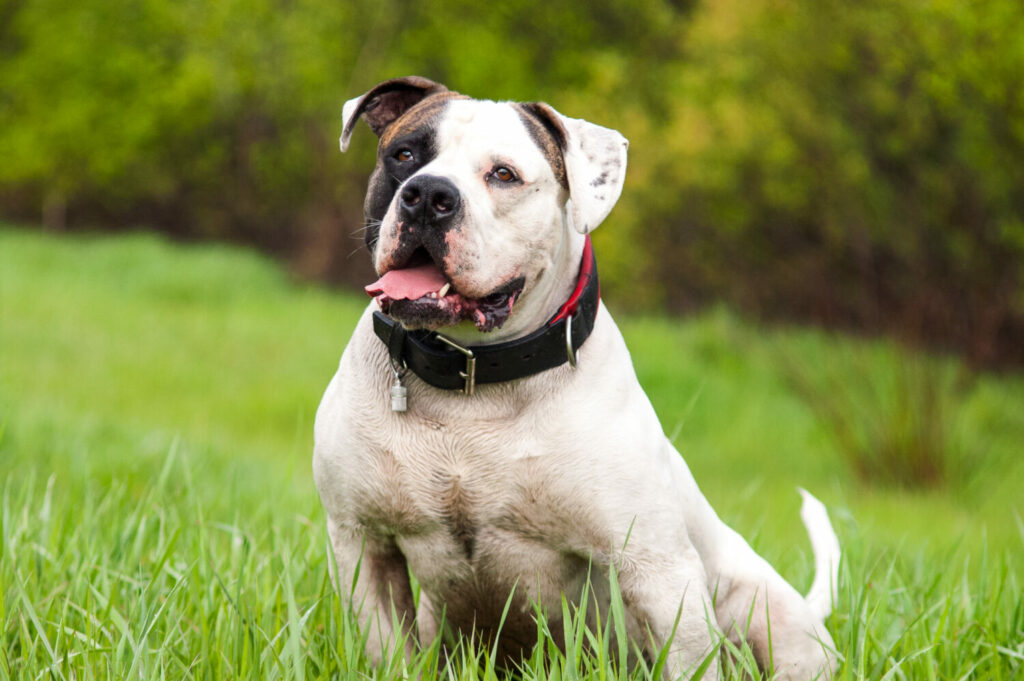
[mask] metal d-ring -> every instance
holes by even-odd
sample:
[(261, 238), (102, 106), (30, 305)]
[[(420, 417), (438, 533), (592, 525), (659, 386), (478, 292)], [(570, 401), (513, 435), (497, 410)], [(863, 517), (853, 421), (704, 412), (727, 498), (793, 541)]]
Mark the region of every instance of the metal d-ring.
[(404, 359), (399, 362), (393, 357), (389, 356), (390, 367), (396, 379), (397, 380), (401, 380), (407, 372), (408, 368)]
[(567, 357), (571, 367), (576, 368), (577, 364), (577, 357), (572, 342), (572, 327), (573, 315), (569, 314), (566, 318), (565, 329), (566, 327), (566, 349)]

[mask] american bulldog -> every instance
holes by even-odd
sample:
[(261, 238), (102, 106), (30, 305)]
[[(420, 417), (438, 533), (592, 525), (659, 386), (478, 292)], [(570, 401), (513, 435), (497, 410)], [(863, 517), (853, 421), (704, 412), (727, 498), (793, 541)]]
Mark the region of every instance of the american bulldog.
[[(377, 660), (391, 646), (433, 641), (441, 624), (485, 639), (511, 662), (537, 641), (536, 607), (546, 607), (552, 631), (560, 631), (561, 597), (577, 604), (586, 592), (607, 616), (612, 568), (619, 584), (629, 638), (650, 658), (668, 645), (667, 677), (685, 676), (713, 656), (702, 678), (717, 679), (721, 673), (717, 651), (722, 637), (749, 644), (759, 665), (787, 679), (831, 678), (838, 658), (823, 619), (832, 611), (840, 552), (824, 506), (805, 492), (802, 514), (811, 539), (817, 573), (806, 597), (800, 594), (716, 515), (664, 431), (636, 378), (624, 340), (600, 299), (595, 261), (588, 234), (606, 218), (622, 191), (629, 143), (617, 131), (562, 115), (546, 104), (484, 101), (468, 98), (422, 77), (405, 77), (381, 83), (343, 106), (342, 152), (361, 117), (379, 138), (377, 160), (365, 200), (366, 240), (379, 280), (366, 287), (371, 296), (316, 414), (314, 464), (342, 599), (356, 611), (368, 637), (368, 654)], [(422, 587), (414, 603), (410, 572)], [(506, 603), (511, 605), (496, 637)]]

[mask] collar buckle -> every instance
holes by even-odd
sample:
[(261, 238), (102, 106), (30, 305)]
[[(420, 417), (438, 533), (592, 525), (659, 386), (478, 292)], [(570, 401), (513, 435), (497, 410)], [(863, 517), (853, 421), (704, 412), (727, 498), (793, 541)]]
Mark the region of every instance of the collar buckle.
[(453, 340), (441, 334), (435, 334), (436, 338), (447, 345), (461, 353), (466, 357), (466, 365), (465, 370), (459, 372), (459, 376), (464, 379), (464, 386), (462, 390), (463, 394), (470, 396), (474, 394), (476, 378), (476, 358), (472, 350), (459, 344)]

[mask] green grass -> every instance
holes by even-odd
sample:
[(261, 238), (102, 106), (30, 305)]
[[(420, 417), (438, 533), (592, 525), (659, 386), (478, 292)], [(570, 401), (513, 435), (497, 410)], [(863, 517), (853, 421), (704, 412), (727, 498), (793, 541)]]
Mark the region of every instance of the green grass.
[[(325, 530), (310, 470), (312, 418), (364, 300), (298, 283), (263, 258), (231, 248), (171, 246), (152, 236), (56, 238), (8, 228), (0, 231), (0, 679), (300, 679), (434, 677), (471, 679), (495, 677), (487, 652), (465, 642), (443, 666), (435, 646), (415, 659), (411, 671), (396, 657), (379, 670), (369, 668), (359, 649), (359, 635), (328, 583)], [(829, 623), (845, 662), (839, 679), (1016, 679), (1024, 675), (1024, 522), (1020, 519), (1024, 472), (1024, 383), (1019, 376), (979, 377), (949, 413), (969, 465), (939, 486), (920, 491), (866, 485), (850, 469), (835, 435), (792, 387), (778, 357), (798, 358), (809, 371), (861, 372), (865, 356), (880, 373), (903, 356), (894, 347), (797, 330), (763, 331), (718, 310), (687, 321), (620, 319), (639, 375), (663, 421), (716, 509), (801, 590), (811, 582), (809, 546), (798, 518), (797, 484), (809, 488), (828, 504), (846, 553), (838, 606)], [(602, 632), (572, 631), (572, 640), (594, 642), (562, 656), (542, 621), (536, 653), (524, 663), (523, 678), (619, 677)], [(640, 666), (631, 676), (648, 679), (652, 672)]]

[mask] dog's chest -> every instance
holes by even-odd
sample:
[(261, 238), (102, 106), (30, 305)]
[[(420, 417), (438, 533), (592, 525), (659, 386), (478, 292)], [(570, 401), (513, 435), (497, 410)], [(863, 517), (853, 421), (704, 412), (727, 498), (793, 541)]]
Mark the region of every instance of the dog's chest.
[(545, 551), (560, 553), (564, 532), (549, 529), (553, 521), (565, 520), (565, 497), (558, 492), (559, 457), (529, 433), (513, 437), (494, 429), (468, 428), (461, 431), (427, 426), (410, 437), (392, 438), (367, 452), (352, 499), (359, 522), (369, 534), (394, 538), (421, 579), (421, 572), (446, 571), (457, 568), (522, 562), (523, 556)]
[(468, 558), (475, 553), (479, 530), (502, 524), (510, 509), (516, 507), (534, 472), (518, 453), (499, 443), (488, 443), (486, 436), (475, 439), (466, 433), (451, 433), (442, 428), (431, 430), (424, 428), (414, 436), (393, 438), (366, 453), (353, 496), (359, 520), (368, 532), (385, 536), (404, 537), (431, 535), (442, 532), (448, 535)]

